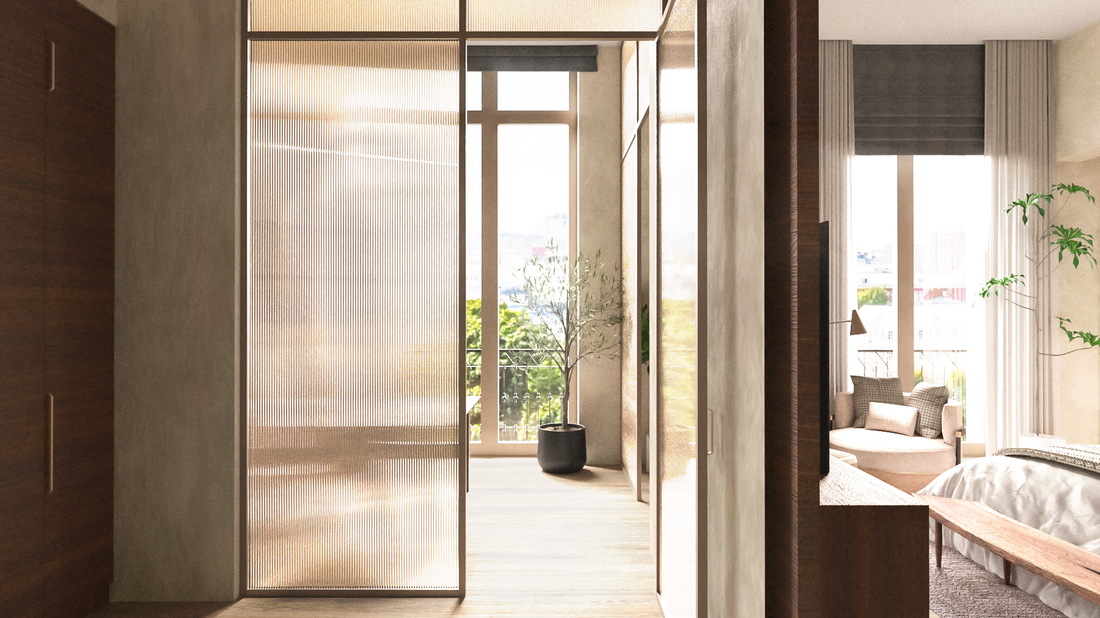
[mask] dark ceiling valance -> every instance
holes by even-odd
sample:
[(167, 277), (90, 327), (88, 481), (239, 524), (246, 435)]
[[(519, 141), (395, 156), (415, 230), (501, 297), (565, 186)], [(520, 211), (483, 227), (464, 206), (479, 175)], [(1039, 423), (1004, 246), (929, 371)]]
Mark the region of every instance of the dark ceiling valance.
[(857, 155), (967, 155), (984, 154), (984, 45), (853, 45), (853, 69), (855, 117), (855, 151)]
[(597, 72), (597, 45), (585, 45), (583, 46), (469, 46), (467, 50), (468, 71), (546, 71)]

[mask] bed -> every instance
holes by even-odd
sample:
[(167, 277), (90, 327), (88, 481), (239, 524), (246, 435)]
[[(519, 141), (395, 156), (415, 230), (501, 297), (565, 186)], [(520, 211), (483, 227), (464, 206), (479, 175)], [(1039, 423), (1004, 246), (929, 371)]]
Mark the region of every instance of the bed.
[[(1066, 445), (1049, 447), (1001, 449), (994, 455), (965, 462), (944, 473), (918, 493), (982, 502), (1005, 516), (1100, 555), (1100, 445)], [(1094, 618), (1100, 616), (1100, 607), (1024, 569), (1015, 569), (1015, 584), (1022, 590), (1038, 597), (1041, 601), (1073, 618)], [(1000, 573), (1002, 563), (1000, 558), (948, 530), (944, 530), (944, 542), (993, 573)]]

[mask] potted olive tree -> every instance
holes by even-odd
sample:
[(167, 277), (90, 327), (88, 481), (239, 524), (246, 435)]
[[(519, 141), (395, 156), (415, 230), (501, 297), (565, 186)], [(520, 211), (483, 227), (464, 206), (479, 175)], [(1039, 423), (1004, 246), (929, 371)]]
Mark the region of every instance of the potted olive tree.
[(561, 402), (561, 423), (540, 424), (538, 431), (538, 461), (543, 470), (551, 473), (566, 474), (580, 471), (586, 463), (586, 441), (584, 425), (568, 423), (568, 409), (572, 377), (579, 362), (584, 359), (619, 357), (621, 330), (619, 326), (623, 321), (623, 287), (618, 265), (610, 266), (600, 261), (599, 250), (591, 260), (580, 254), (571, 265), (567, 257), (559, 255), (552, 241), (548, 246), (548, 256), (541, 259), (537, 256), (524, 263), (519, 272), (522, 283), (521, 291), (510, 296), (510, 301), (523, 307), (534, 321), (541, 323), (542, 328), (538, 329), (539, 345), (562, 374), (564, 383)]

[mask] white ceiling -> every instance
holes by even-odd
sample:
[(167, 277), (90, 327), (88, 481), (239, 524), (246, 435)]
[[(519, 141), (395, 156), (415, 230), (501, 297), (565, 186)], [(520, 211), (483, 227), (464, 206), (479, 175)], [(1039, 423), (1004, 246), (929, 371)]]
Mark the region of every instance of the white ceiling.
[(820, 39), (852, 40), (855, 44), (973, 44), (992, 39), (1042, 39), (1061, 40), (1100, 20), (1100, 0), (820, 0)]

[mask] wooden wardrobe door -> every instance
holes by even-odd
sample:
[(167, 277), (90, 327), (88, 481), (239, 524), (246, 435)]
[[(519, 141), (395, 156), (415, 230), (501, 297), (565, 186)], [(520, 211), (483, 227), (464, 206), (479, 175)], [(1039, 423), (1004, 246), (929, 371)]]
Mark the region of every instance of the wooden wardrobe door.
[(43, 508), (46, 485), (45, 475), (46, 413), (43, 389), (43, 146), (47, 57), (38, 0), (8, 1), (0, 12), (0, 225), (0, 613), (14, 618), (43, 616), (42, 562)]
[(54, 402), (54, 491), (45, 498), (45, 560), (46, 616), (82, 616), (108, 599), (108, 587), (113, 578), (113, 367), (114, 216), (114, 27), (72, 0), (50, 0), (51, 14), (46, 34), (54, 47), (54, 88), (46, 97), (46, 177), (48, 190), (45, 227), (45, 385)]

